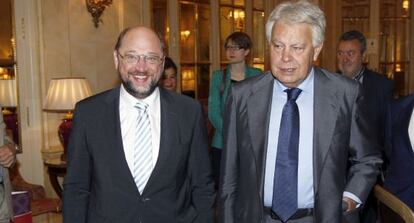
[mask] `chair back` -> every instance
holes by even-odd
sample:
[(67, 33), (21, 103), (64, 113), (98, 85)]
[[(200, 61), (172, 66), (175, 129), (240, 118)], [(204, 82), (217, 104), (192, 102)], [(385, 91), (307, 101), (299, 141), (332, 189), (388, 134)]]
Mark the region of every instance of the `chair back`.
[(414, 223), (414, 212), (404, 203), (401, 200), (381, 186), (379, 185), (375, 185), (374, 190), (375, 197), (377, 198), (378, 202), (379, 213), (382, 223)]

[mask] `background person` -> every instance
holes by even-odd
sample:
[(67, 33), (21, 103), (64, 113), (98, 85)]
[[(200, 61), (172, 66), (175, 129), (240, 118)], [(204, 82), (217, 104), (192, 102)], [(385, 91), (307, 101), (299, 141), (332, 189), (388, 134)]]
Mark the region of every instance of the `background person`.
[(143, 222), (157, 222), (209, 223), (213, 221), (213, 206), (215, 198), (214, 183), (211, 174), (207, 137), (201, 105), (193, 99), (158, 87), (158, 82), (164, 69), (164, 46), (154, 31), (148, 28), (138, 26), (124, 30), (119, 37), (113, 54), (115, 66), (123, 83), (120, 86), (78, 102), (74, 114), (74, 123), (68, 147), (68, 167), (64, 182), (63, 201), (63, 219), (65, 223), (92, 222), (115, 222), (120, 223)]
[(208, 103), (208, 117), (214, 129), (214, 135), (212, 139), (212, 152), (213, 172), (216, 183), (218, 185), (219, 174), (220, 170), (221, 150), (223, 146), (223, 117), (225, 106), (225, 101), (228, 94), (228, 90), (231, 83), (242, 81), (246, 78), (258, 75), (263, 72), (259, 69), (247, 66), (246, 59), (249, 54), (252, 47), (252, 43), (250, 38), (246, 33), (240, 32), (234, 32), (226, 38), (224, 46), (229, 64), (222, 70), (217, 70), (213, 72), (210, 84)]
[[(371, 123), (369, 127), (376, 135), (377, 142), (383, 149), (384, 147), (385, 132), (387, 109), (393, 97), (393, 82), (384, 76), (365, 67), (363, 63), (364, 63), (366, 55), (366, 38), (362, 33), (356, 30), (352, 30), (342, 34), (339, 40), (337, 48), (337, 57), (338, 67), (342, 75), (355, 80), (362, 84), (363, 98), (364, 107), (369, 115), (368, 117)], [(375, 223), (377, 214), (376, 212), (377, 206), (373, 193), (371, 193), (362, 211), (362, 222), (367, 223)], [(384, 159), (382, 170), (385, 171), (388, 161)], [(385, 158), (385, 151), (382, 149), (382, 157)]]
[(169, 57), (166, 56), (164, 62), (164, 71), (159, 82), (159, 86), (160, 86), (168, 90), (175, 91), (176, 91), (177, 77), (177, 67), (173, 60)]
[[(323, 223), (359, 222), (358, 207), (363, 204), (377, 177), (381, 161), (379, 151), (371, 132), (367, 127), (366, 115), (360, 104), (362, 93), (358, 83), (342, 76), (318, 68), (313, 65), (322, 49), (326, 23), (324, 14), (318, 6), (308, 1), (286, 1), (278, 5), (270, 15), (266, 25), (266, 33), (269, 44), (271, 72), (232, 85), (227, 101), (224, 129), (225, 145), (223, 149), (223, 159), (219, 190), (219, 216), (222, 223), (272, 223), (276, 222), (307, 223), (311, 222)], [(349, 169), (347, 160), (351, 160)]]
[(372, 130), (376, 131), (378, 142), (381, 146), (384, 146), (385, 126), (387, 109), (393, 97), (393, 82), (383, 75), (371, 70), (364, 66), (364, 63), (366, 55), (366, 38), (360, 31), (352, 30), (342, 34), (339, 40), (337, 51), (337, 56), (338, 66), (340, 73), (352, 79), (359, 81), (362, 85), (365, 106), (368, 110), (369, 116), (372, 120)]

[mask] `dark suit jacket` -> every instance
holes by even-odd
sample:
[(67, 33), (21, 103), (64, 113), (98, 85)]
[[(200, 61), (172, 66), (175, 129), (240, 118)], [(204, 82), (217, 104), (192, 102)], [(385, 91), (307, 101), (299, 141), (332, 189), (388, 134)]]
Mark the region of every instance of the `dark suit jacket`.
[(387, 140), (391, 146), (390, 164), (384, 183), (384, 187), (398, 197), (412, 209), (414, 210), (414, 154), (409, 137), (408, 130), (411, 116), (414, 106), (414, 94), (393, 103), (391, 110), (391, 123), (387, 136)]
[(65, 223), (129, 223), (133, 222), (152, 223), (178, 222), (182, 223), (197, 222), (213, 222), (213, 205), (215, 196), (208, 151), (208, 145), (201, 105), (188, 97), (164, 90), (160, 87), (161, 115), (161, 127), (159, 156), (151, 176), (142, 194), (138, 190), (126, 161), (122, 143), (119, 112), (119, 88), (115, 88), (82, 101), (77, 104), (74, 115), (74, 124), (68, 148), (68, 168), (64, 183), (63, 202), (63, 217)]
[[(381, 161), (379, 153), (370, 134), (365, 117), (361, 114), (359, 101), (360, 95), (360, 85), (345, 77), (315, 68), (314, 91), (314, 129), (313, 148), (314, 206), (314, 222), (321, 223), (338, 223), (342, 220), (341, 207), (343, 191), (349, 191), (364, 201), (376, 179)], [(274, 79), (270, 72), (234, 85), (227, 100), (227, 110), (225, 120), (225, 146), (223, 152), (220, 192), (219, 200), (220, 206), (219, 212), (221, 223), (254, 223), (263, 222), (263, 192), (269, 123)], [(349, 170), (347, 167), (348, 155), (353, 165)]]
[(366, 68), (363, 75), (363, 80), (362, 87), (364, 95), (364, 103), (370, 118), (372, 129), (377, 134), (377, 138), (378, 142), (381, 146), (384, 146), (385, 128), (387, 109), (393, 97), (393, 82), (382, 75)]

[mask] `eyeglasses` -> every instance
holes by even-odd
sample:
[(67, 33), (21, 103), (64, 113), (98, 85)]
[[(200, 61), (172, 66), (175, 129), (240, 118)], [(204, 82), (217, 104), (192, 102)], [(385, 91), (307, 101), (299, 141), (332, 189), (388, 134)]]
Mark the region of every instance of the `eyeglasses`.
[(125, 54), (123, 57), (118, 51), (118, 54), (122, 60), (123, 60), (128, 64), (134, 64), (138, 63), (141, 59), (142, 58), (144, 62), (145, 63), (155, 65), (159, 65), (163, 60), (164, 59), (156, 55), (141, 55), (129, 54)]
[(238, 45), (226, 45), (225, 48), (227, 50), (235, 51), (236, 50), (244, 49), (244, 48)]

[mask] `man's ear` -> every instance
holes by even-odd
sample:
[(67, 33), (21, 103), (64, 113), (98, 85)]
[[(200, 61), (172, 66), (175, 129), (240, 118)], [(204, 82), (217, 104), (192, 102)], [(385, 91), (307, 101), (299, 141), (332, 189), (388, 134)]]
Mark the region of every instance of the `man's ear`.
[(318, 44), (318, 45), (314, 47), (314, 51), (313, 60), (316, 61), (318, 57), (318, 56), (320, 53), (323, 47), (323, 43), (322, 43)]
[(363, 63), (367, 63), (367, 52), (366, 51), (362, 53), (362, 61)]
[(115, 68), (118, 69), (119, 64), (119, 60), (117, 51), (115, 50), (114, 49), (113, 55)]

